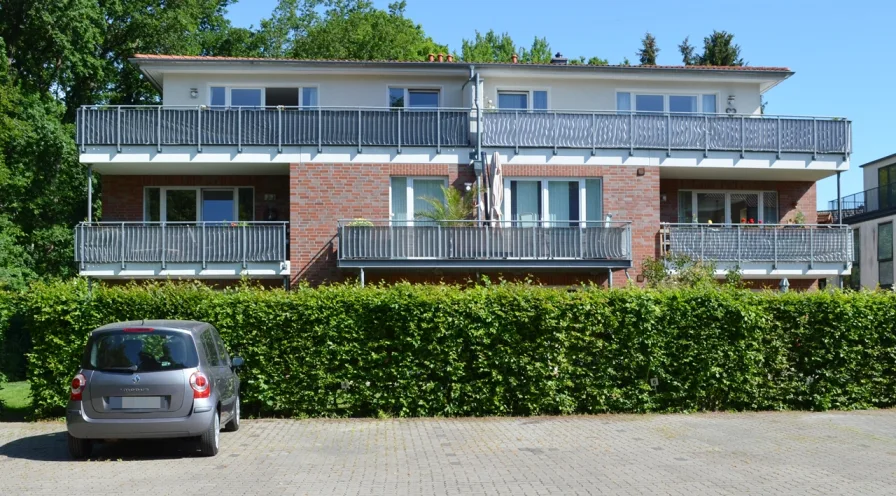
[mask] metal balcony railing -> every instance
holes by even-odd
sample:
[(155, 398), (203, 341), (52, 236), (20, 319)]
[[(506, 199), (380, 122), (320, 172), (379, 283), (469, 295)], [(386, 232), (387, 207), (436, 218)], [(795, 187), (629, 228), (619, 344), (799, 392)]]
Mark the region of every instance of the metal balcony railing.
[(204, 268), (207, 263), (242, 263), (244, 268), (248, 263), (263, 262), (284, 262), (288, 260), (288, 222), (181, 223), (121, 222), (80, 223), (75, 229), (75, 259), (83, 267), (87, 264), (121, 264), (122, 269), (129, 263), (160, 263), (164, 269), (167, 263), (201, 263)]
[(690, 114), (614, 112), (570, 110), (530, 111), (485, 110), (483, 114), (483, 145), (491, 147), (530, 148), (564, 148), (591, 149), (593, 153), (600, 149), (649, 149), (666, 150), (670, 155), (673, 150), (714, 151), (757, 152), (829, 154), (849, 155), (851, 151), (851, 122), (841, 118), (801, 117), (762, 115)]
[[(841, 221), (857, 216), (872, 212), (890, 210), (896, 210), (896, 182), (894, 182), (844, 197), (839, 200), (843, 211), (843, 218)], [(837, 200), (830, 200), (828, 209), (836, 211), (838, 207)]]
[(398, 148), (419, 146), (446, 147), (469, 146), (470, 110), (445, 108), (421, 109), (320, 107), (235, 107), (109, 106), (85, 106), (77, 110), (77, 143), (83, 148), (92, 145), (114, 145), (120, 149), (124, 145), (152, 145), (160, 149), (166, 145), (193, 145), (201, 151), (203, 146), (216, 145), (246, 146), (259, 145), (282, 147), (292, 145), (317, 146), (319, 151), (325, 145), (346, 146), (393, 146)]
[(694, 260), (737, 263), (761, 262), (782, 263), (806, 263), (811, 267), (817, 263), (841, 263), (847, 266), (852, 259), (853, 241), (852, 234), (848, 226), (839, 224), (819, 225), (770, 224), (754, 225), (677, 224), (662, 224), (665, 240), (665, 251), (672, 254), (685, 255)]
[(449, 261), (461, 267), (466, 262), (501, 261), (503, 265), (512, 265), (513, 260), (520, 262), (558, 260), (592, 260), (617, 261), (628, 267), (632, 258), (631, 227), (630, 222), (530, 221), (387, 221), (339, 220), (339, 247), (338, 256), (340, 261), (399, 261), (426, 260)]

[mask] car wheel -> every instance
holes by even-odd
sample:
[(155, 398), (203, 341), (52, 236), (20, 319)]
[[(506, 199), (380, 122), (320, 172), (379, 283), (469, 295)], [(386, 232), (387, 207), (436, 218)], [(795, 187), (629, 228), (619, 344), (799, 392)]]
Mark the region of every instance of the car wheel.
[(67, 443), (70, 456), (74, 459), (85, 459), (89, 457), (92, 451), (93, 444), (91, 440), (76, 438), (67, 433)]
[(227, 432), (234, 432), (239, 430), (240, 426), (240, 401), (237, 395), (233, 409), (233, 416), (224, 429)]
[(220, 437), (220, 412), (216, 411), (208, 429), (200, 436), (199, 447), (203, 456), (214, 456), (218, 453)]

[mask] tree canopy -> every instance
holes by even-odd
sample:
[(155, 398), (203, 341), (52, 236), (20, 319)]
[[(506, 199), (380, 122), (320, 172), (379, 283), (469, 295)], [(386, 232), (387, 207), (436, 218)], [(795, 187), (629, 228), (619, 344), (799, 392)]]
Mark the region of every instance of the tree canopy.
[(741, 50), (739, 45), (733, 43), (734, 35), (725, 31), (714, 31), (711, 35), (704, 38), (704, 49), (701, 55), (696, 55), (696, 49), (689, 42), (689, 37), (685, 38), (678, 48), (682, 56), (682, 61), (686, 65), (729, 66), (743, 66), (745, 64), (740, 54)]
[(642, 65), (656, 65), (656, 58), (660, 50), (658, 46), (655, 38), (651, 33), (647, 32), (642, 40), (642, 47), (638, 53), (641, 66)]

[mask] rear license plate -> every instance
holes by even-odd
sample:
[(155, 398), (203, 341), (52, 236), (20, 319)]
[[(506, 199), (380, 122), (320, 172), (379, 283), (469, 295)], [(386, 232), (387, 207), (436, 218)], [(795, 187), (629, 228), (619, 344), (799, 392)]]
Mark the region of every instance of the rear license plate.
[[(147, 396), (143, 397), (120, 397), (120, 404), (119, 408), (126, 409), (157, 409), (161, 408), (161, 397), (155, 396)], [(113, 398), (112, 404), (114, 408), (118, 402)]]

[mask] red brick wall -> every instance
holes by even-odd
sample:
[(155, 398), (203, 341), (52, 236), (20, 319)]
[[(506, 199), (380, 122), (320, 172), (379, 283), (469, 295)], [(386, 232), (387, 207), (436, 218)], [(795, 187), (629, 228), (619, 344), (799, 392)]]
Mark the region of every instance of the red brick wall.
[(678, 191), (684, 189), (774, 191), (778, 192), (778, 209), (782, 224), (794, 219), (797, 211), (801, 211), (806, 218), (805, 223), (812, 224), (817, 223), (816, 182), (741, 181), (737, 180), (704, 180), (682, 179), (661, 179), (660, 184), (660, 193), (666, 195), (666, 201), (660, 205), (662, 222), (678, 223)]
[[(357, 277), (357, 271), (338, 271), (335, 250), (337, 220), (350, 218), (389, 219), (389, 176), (430, 176), (447, 177), (453, 186), (461, 188), (465, 182), (475, 182), (475, 176), (470, 165), (398, 164), (291, 164), (290, 182), (291, 200), (291, 256), (294, 280), (305, 279), (317, 283)], [(635, 266), (639, 268), (643, 259), (656, 256), (659, 219), (659, 169), (654, 167), (645, 168), (645, 176), (637, 176), (637, 168), (618, 166), (545, 166), (509, 165), (504, 168), (505, 177), (604, 177), (603, 192), (604, 212), (613, 213), (615, 221), (633, 221), (633, 242)], [(369, 280), (394, 280), (463, 282), (475, 276), (475, 272), (393, 271), (368, 271)], [(537, 272), (532, 276), (545, 284), (575, 284), (587, 281), (605, 283), (606, 271), (582, 271), (573, 273)], [(614, 273), (614, 286), (626, 285), (626, 275), (621, 270)], [(512, 280), (524, 279), (528, 274), (505, 272), (502, 277)], [(496, 280), (503, 275), (497, 271), (483, 272)], [(635, 278), (636, 270), (629, 275)]]
[[(163, 186), (254, 187), (256, 208), (255, 220), (265, 220), (265, 213), (269, 206), (277, 210), (278, 216), (277, 220), (284, 221), (288, 220), (289, 206), (289, 192), (287, 176), (261, 176), (239, 175), (216, 176), (182, 175), (171, 176), (161, 175), (101, 175), (102, 189), (102, 221), (143, 221), (144, 188), (148, 186)], [(277, 198), (273, 201), (264, 201), (264, 194), (274, 194)]]

